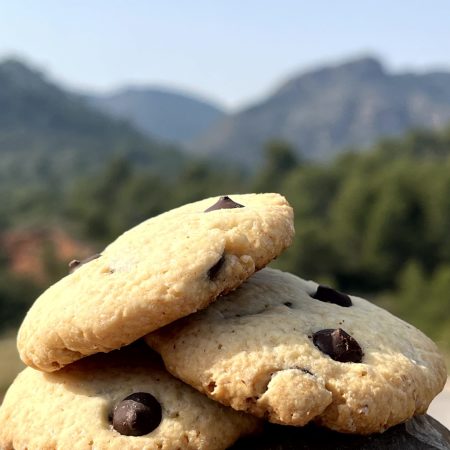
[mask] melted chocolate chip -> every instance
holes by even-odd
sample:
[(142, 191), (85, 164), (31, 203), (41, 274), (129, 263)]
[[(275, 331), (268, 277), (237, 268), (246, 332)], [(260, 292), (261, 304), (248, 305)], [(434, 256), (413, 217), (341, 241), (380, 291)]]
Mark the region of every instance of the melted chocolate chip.
[(348, 295), (335, 290), (327, 286), (319, 285), (316, 293), (312, 295), (312, 298), (325, 302), (332, 303), (336, 304), (343, 307), (347, 307), (352, 306), (352, 301)]
[(220, 259), (208, 270), (207, 274), (209, 279), (212, 281), (215, 279), (218, 273), (222, 267), (225, 261), (225, 257), (223, 254)]
[(115, 406), (113, 413), (113, 428), (121, 434), (129, 436), (141, 436), (149, 433), (158, 427), (161, 421), (162, 415), (161, 405), (151, 394), (143, 392), (138, 392), (132, 394), (124, 399)]
[(216, 203), (205, 210), (204, 212), (208, 212), (221, 209), (226, 209), (241, 208), (245, 206), (235, 202), (230, 198), (227, 196), (223, 196), (219, 198), (219, 199)]
[(331, 357), (333, 360), (341, 362), (351, 362), (358, 363), (362, 362), (363, 352), (357, 341), (350, 335), (340, 328), (338, 329), (325, 329), (315, 332), (312, 337), (314, 345), (320, 349), (324, 353)]
[(84, 264), (85, 264), (100, 257), (102, 255), (100, 254), (95, 254), (82, 260), (74, 260), (70, 261), (68, 265), (69, 267), (69, 273), (73, 273), (73, 272)]

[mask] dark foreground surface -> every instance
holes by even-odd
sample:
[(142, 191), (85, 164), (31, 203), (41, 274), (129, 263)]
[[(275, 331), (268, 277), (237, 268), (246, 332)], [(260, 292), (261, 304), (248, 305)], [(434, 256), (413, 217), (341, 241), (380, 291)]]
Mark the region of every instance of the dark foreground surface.
[(311, 425), (300, 428), (267, 424), (263, 433), (257, 436), (242, 439), (228, 450), (345, 450), (349, 449), (376, 450), (390, 449), (395, 450), (406, 450), (410, 449), (425, 450), (445, 450), (450, 449), (450, 431), (430, 416), (422, 415), (414, 418), (405, 423), (391, 428), (384, 433), (367, 436), (358, 436), (338, 433)]

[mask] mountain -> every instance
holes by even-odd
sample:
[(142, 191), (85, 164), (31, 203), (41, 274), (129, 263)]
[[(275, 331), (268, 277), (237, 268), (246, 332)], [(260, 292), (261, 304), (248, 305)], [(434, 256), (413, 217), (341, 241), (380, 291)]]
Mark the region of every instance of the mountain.
[(173, 91), (153, 88), (144, 88), (128, 87), (107, 95), (90, 97), (89, 102), (100, 110), (117, 118), (127, 120), (144, 134), (164, 140), (179, 143), (189, 141), (196, 138), (225, 116), (224, 111), (219, 107), (211, 103), (192, 96)]
[(68, 92), (47, 79), (45, 75), (20, 61), (9, 59), (0, 63), (0, 156), (2, 160), (0, 167), (0, 186), (2, 190), (9, 185), (23, 188), (35, 184), (48, 184), (55, 190), (71, 181), (74, 177), (93, 171), (111, 158), (120, 157), (137, 164), (152, 167), (156, 170), (168, 170), (181, 163), (180, 154), (169, 146), (161, 144), (144, 136), (129, 124), (110, 117), (94, 109), (79, 95)]
[(443, 72), (423, 73), (391, 73), (375, 58), (362, 58), (334, 66), (326, 66), (300, 75), (289, 80), (267, 98), (234, 114), (225, 117), (203, 135), (189, 144), (190, 150), (253, 166), (261, 161), (263, 145), (269, 140), (279, 138), (290, 142), (299, 154), (311, 159), (327, 159), (341, 150), (351, 147), (365, 148), (383, 137), (399, 135), (412, 128), (440, 128), (450, 122), (450, 73)]

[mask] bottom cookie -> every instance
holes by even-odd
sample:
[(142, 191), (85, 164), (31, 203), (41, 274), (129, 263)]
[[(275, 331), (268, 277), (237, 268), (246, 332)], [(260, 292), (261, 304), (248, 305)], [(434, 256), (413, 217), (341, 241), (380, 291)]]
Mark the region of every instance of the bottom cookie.
[(237, 412), (216, 403), (174, 378), (165, 371), (157, 355), (147, 350), (146, 346), (139, 345), (105, 355), (101, 354), (81, 360), (55, 373), (47, 374), (28, 368), (21, 372), (9, 389), (0, 410), (0, 450), (82, 450), (87, 449), (104, 450), (127, 450), (226, 449), (240, 437), (257, 429), (260, 422), (251, 416)]
[(405, 423), (392, 427), (383, 433), (363, 436), (344, 434), (325, 429), (312, 424), (304, 427), (295, 427), (267, 424), (263, 433), (259, 435), (241, 439), (228, 450), (369, 450), (439, 450), (450, 449), (450, 431), (429, 415), (415, 416)]

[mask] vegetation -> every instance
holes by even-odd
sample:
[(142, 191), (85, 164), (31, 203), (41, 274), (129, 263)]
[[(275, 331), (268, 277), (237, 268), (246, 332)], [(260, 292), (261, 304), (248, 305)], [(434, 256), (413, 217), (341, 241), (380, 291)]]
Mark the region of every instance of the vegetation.
[[(345, 153), (329, 164), (320, 164), (299, 160), (294, 151), (281, 141), (270, 142), (266, 148), (266, 163), (252, 176), (245, 176), (234, 168), (219, 168), (202, 161), (193, 162), (181, 170), (177, 178), (168, 178), (137, 167), (125, 158), (115, 158), (101, 171), (94, 175), (81, 177), (67, 193), (42, 191), (43, 198), (58, 205), (59, 222), (77, 236), (97, 243), (99, 249), (123, 231), (148, 217), (190, 201), (219, 194), (255, 191), (278, 191), (286, 195), (295, 210), (296, 234), (295, 244), (274, 264), (279, 268), (330, 284), (348, 292), (367, 296), (422, 329), (445, 347), (450, 340), (450, 181), (450, 128), (440, 133), (414, 132), (401, 139), (383, 141), (366, 153)], [(0, 281), (0, 299), (2, 307), (2, 325), (17, 325), (38, 287), (18, 281), (7, 271), (7, 256), (4, 256)], [(33, 220), (44, 219), (46, 209), (34, 199)]]
[(0, 63), (0, 157), (0, 229), (23, 224), (41, 217), (60, 217), (65, 194), (79, 174), (95, 174), (113, 157), (125, 159), (132, 165), (154, 172), (160, 171), (174, 177), (185, 158), (170, 146), (145, 137), (129, 124), (106, 116), (91, 108), (87, 102), (78, 95), (65, 91), (46, 79), (44, 75), (15, 60), (8, 60)]
[[(2, 240), (8, 230), (49, 226), (62, 228), (76, 240), (90, 243), (86, 247), (100, 249), (125, 230), (150, 217), (177, 206), (209, 196), (238, 193), (277, 191), (287, 196), (295, 211), (296, 238), (294, 244), (273, 265), (282, 269), (329, 284), (350, 293), (363, 295), (417, 326), (432, 337), (450, 356), (450, 128), (441, 132), (413, 132), (400, 139), (384, 140), (369, 150), (348, 152), (324, 164), (300, 158), (315, 149), (312, 135), (329, 136), (333, 145), (342, 142), (335, 133), (300, 133), (311, 144), (297, 150), (280, 140), (267, 143), (263, 164), (256, 164), (249, 145), (239, 158), (253, 167), (251, 171), (218, 161), (213, 162), (191, 158), (143, 136), (130, 125), (105, 116), (94, 110), (79, 96), (62, 90), (17, 60), (0, 64), (0, 293), (0, 331), (8, 336), (0, 341), (0, 351), (7, 364), (0, 372), (0, 393), (19, 368), (13, 333), (32, 302), (40, 292), (67, 272), (67, 261), (60, 261), (58, 250), (50, 245), (33, 261), (40, 261), (43, 276), (31, 278), (17, 273), (12, 256)], [(345, 123), (331, 120), (337, 126), (352, 124), (351, 129), (361, 133), (362, 128), (343, 114), (341, 101), (337, 110)], [(241, 121), (236, 121), (246, 131), (261, 129), (247, 126)], [(264, 125), (279, 123), (265, 118)], [(329, 96), (320, 87), (319, 94)], [(234, 152), (244, 146), (234, 145)], [(228, 159), (233, 160), (232, 153), (226, 153)], [(360, 136), (372, 138), (364, 131)]]
[(16, 336), (9, 332), (10, 333), (3, 334), (0, 339), (0, 353), (2, 356), (3, 363), (0, 372), (0, 404), (4, 393), (19, 371), (23, 369), (25, 366), (21, 361), (18, 354), (16, 344)]

